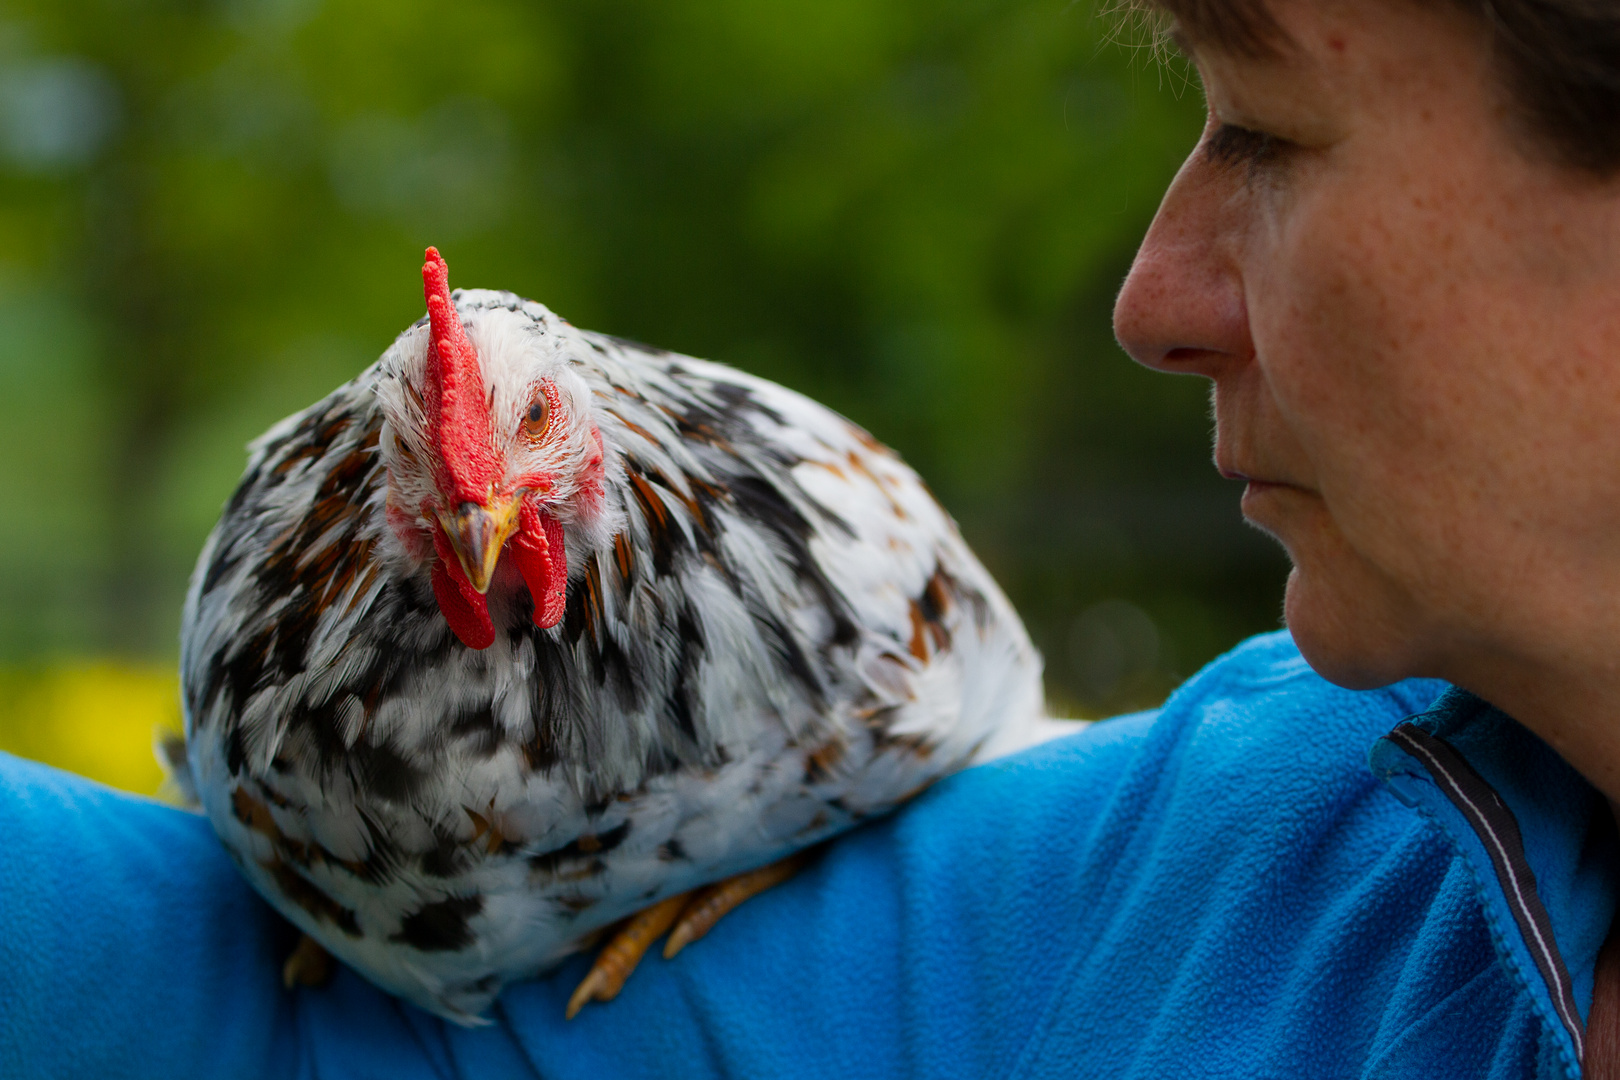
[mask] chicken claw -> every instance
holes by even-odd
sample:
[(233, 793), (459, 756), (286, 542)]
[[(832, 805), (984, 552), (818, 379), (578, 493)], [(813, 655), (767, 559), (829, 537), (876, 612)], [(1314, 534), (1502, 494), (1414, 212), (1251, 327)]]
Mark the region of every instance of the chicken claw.
[(704, 936), (724, 915), (744, 901), (792, 877), (803, 865), (806, 857), (801, 853), (752, 871), (740, 874), (687, 894), (690, 898), (666, 943), (663, 952), (664, 959), (671, 959), (686, 946)]
[(283, 986), (289, 991), (299, 985), (314, 987), (324, 986), (332, 976), (332, 957), (318, 942), (307, 934), (302, 934), (297, 945), (284, 964), (282, 971)]
[(668, 898), (632, 917), (599, 952), (591, 969), (572, 994), (564, 1016), (571, 1020), (589, 1000), (607, 1001), (616, 997), (648, 948), (669, 929), (684, 909), (691, 894), (683, 893)]
[(668, 898), (632, 917), (598, 954), (591, 970), (571, 995), (565, 1016), (571, 1020), (589, 1000), (607, 1001), (615, 998), (650, 946), (673, 927), (662, 954), (669, 960), (687, 945), (705, 935), (725, 914), (748, 899), (792, 877), (805, 863), (807, 856), (801, 853), (752, 871), (742, 873), (705, 887)]

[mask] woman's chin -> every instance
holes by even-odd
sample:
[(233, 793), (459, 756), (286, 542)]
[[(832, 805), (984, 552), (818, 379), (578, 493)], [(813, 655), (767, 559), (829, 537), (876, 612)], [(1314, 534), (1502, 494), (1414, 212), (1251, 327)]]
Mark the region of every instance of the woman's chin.
[(1302, 655), (1314, 670), (1329, 681), (1348, 689), (1370, 689), (1388, 685), (1416, 674), (1411, 661), (1410, 637), (1414, 628), (1402, 622), (1383, 582), (1366, 580), (1372, 575), (1353, 567), (1325, 567), (1302, 570), (1297, 563), (1288, 578), (1283, 619)]

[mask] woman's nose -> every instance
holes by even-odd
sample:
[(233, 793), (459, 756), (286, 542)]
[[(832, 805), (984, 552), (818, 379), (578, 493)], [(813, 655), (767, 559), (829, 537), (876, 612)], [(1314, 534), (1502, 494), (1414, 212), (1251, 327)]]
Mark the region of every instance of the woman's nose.
[(1158, 370), (1216, 377), (1225, 366), (1248, 359), (1253, 352), (1237, 255), (1242, 208), (1241, 175), (1234, 178), (1232, 169), (1207, 160), (1201, 147), (1196, 147), (1170, 187), (1137, 254), (1114, 308), (1114, 330), (1121, 345), (1135, 361)]

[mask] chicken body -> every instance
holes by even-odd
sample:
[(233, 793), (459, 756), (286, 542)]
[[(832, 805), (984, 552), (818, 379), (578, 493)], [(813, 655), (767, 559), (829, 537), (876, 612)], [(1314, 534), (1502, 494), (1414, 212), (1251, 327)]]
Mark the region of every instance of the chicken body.
[(1043, 732), (1039, 658), (1009, 603), (915, 474), (859, 428), (799, 394), (721, 366), (574, 329), (542, 306), (503, 292), (458, 291), (453, 303), (480, 360), (496, 440), (535, 386), (547, 387), (560, 429), (550, 513), (566, 550), (566, 589), (548, 627), (506, 547), (487, 585), (490, 644), (471, 648), (451, 627), (434, 579), (448, 556), (428, 506), (434, 448), (421, 421), (428, 320), (408, 329), (373, 368), (257, 440), (244, 477), (201, 555), (184, 610), (182, 667), (189, 769), (203, 808), (250, 882), (287, 918), (380, 986), (456, 1022), (475, 1023), (504, 984), (549, 968), (596, 931), (662, 898), (777, 859), (895, 806), (947, 773), (1037, 740)]

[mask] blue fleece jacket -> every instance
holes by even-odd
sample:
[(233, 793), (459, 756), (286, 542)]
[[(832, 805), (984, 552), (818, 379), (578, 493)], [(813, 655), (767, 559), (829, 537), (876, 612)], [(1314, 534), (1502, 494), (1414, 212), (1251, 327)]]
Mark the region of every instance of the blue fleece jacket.
[(650, 956), (618, 999), (563, 1022), (563, 1005), (585, 961), (504, 993), (491, 1027), (459, 1030), (385, 996), (345, 969), (327, 988), (283, 993), (276, 974), (291, 940), (286, 927), (245, 887), (202, 819), (14, 759), (0, 758), (0, 1072), (7, 1076), (98, 1077), (732, 1077), (1575, 1077), (1596, 954), (1613, 914), (1616, 841), (1602, 799), (1544, 745), (1490, 706), (1454, 691), (1417, 718), (1446, 687), (1419, 680), (1364, 694), (1331, 687), (1308, 669), (1285, 634), (1257, 638), (1203, 671), (1157, 712), (1125, 717), (948, 780), (893, 817), (845, 836), (796, 879), (746, 904), (671, 963)]

